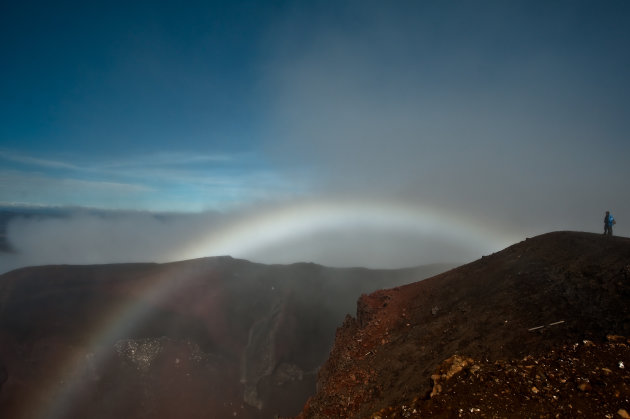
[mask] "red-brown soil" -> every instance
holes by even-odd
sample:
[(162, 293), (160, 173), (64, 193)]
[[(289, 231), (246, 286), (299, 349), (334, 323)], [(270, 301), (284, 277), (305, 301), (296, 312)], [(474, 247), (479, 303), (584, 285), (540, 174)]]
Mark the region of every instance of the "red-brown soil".
[(331, 355), (319, 372), (317, 394), (309, 400), (302, 413), (303, 418), (368, 417), (573, 417), (581, 414), (598, 417), (621, 417), (630, 410), (629, 352), (627, 338), (614, 337), (609, 341), (607, 335), (630, 336), (630, 239), (585, 233), (556, 232), (529, 239), (472, 263), (423, 281), (362, 296), (359, 300), (356, 319), (349, 316), (338, 330)]

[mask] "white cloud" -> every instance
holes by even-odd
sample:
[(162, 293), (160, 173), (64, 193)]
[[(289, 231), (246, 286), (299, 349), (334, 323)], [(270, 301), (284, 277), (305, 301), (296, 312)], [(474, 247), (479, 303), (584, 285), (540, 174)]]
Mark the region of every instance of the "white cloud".
[(282, 203), (259, 204), (227, 213), (209, 212), (194, 214), (159, 214), (144, 212), (81, 210), (66, 211), (58, 210), (55, 216), (18, 217), (11, 220), (7, 229), (7, 237), (16, 253), (0, 255), (0, 270), (4, 271), (21, 266), (49, 264), (91, 264), (133, 262), (165, 262), (207, 256), (229, 255), (265, 263), (288, 263), (309, 261), (331, 266), (360, 266), (385, 268), (404, 267), (440, 262), (465, 262), (510, 244), (511, 238), (496, 230), (484, 229), (464, 216), (443, 213), (438, 210), (393, 203), (321, 201), (289, 201)]

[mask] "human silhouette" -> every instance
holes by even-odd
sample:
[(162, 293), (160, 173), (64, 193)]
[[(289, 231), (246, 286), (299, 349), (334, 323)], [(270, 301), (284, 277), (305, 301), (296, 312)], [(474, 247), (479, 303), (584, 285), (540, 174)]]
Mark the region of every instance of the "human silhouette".
[(613, 234), (613, 230), (612, 228), (615, 223), (616, 225), (616, 220), (615, 222), (613, 215), (608, 211), (606, 211), (604, 219), (604, 235), (612, 236)]

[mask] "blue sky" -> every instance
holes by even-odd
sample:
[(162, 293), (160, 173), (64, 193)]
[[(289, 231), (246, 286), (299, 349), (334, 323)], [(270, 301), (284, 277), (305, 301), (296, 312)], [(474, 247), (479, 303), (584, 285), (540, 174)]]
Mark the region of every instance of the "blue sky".
[[(156, 2), (112, 3), (81, 2), (37, 3), (20, 3), (3, 4), (2, 23), (2, 99), (1, 157), (12, 186), (2, 192), (2, 201), (51, 205), (82, 205), (115, 208), (198, 210), (241, 199), (253, 189), (270, 187), (265, 180), (254, 186), (250, 175), (273, 176), (260, 150), (263, 101), (260, 93), (263, 61), (260, 55), (260, 44), (275, 9), (261, 3), (229, 2), (180, 5)], [(74, 193), (66, 190), (64, 182), (72, 181)], [(100, 194), (89, 192), (92, 182)], [(191, 183), (187, 177), (200, 179)]]
[[(274, 1), (154, 2), (4, 2), (0, 11), (0, 54), (0, 204), (60, 206), (193, 214), (208, 211), (251, 214), (257, 207), (279, 208), (305, 201), (389, 203), (442, 210), (518, 237), (558, 229), (599, 230), (604, 211), (609, 208), (621, 221), (630, 210), (627, 191), (630, 120), (630, 3), (623, 1)], [(620, 221), (618, 232), (630, 232)]]

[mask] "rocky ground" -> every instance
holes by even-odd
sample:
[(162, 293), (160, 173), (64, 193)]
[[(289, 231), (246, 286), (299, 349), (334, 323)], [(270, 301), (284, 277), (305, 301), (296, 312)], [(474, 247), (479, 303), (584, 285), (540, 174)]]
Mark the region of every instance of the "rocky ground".
[(620, 336), (610, 336), (607, 343), (594, 343), (588, 340), (567, 345), (538, 356), (529, 355), (521, 359), (495, 362), (476, 360), (455, 355), (442, 363), (432, 376), (433, 387), (429, 397), (417, 397), (409, 403), (386, 408), (372, 414), (372, 418), (451, 417), (486, 417), (499, 418), (519, 416), (540, 418), (573, 417), (630, 418), (630, 348), (628, 339)]
[(356, 318), (348, 317), (338, 330), (334, 347), (328, 360), (319, 372), (317, 394), (309, 400), (300, 416), (306, 418), (351, 417), (447, 417), (470, 416), (493, 417), (623, 417), (630, 411), (628, 365), (630, 353), (627, 339), (619, 336), (630, 336), (630, 239), (585, 233), (557, 232), (529, 239), (488, 257), (421, 282), (362, 296), (358, 303)]

